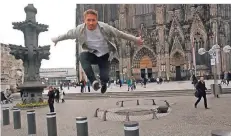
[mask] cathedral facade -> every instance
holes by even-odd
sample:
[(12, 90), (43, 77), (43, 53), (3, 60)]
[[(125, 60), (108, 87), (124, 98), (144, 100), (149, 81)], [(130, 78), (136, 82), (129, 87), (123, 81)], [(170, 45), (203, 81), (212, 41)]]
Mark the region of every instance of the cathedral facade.
[[(155, 78), (159, 76), (171, 80), (184, 80), (189, 79), (193, 71), (199, 76), (209, 75), (213, 73), (213, 67), (210, 62), (211, 56), (207, 53), (203, 55), (198, 55), (198, 49), (201, 48), (208, 50), (215, 44), (219, 44), (221, 48), (226, 45), (230, 45), (231, 39), (231, 5), (179, 4), (164, 5), (144, 4), (122, 4), (118, 5), (114, 4), (76, 4), (76, 26), (83, 22), (83, 12), (89, 8), (96, 9), (99, 14), (99, 20), (107, 23), (122, 31), (129, 33), (136, 36), (141, 36), (144, 40), (144, 44), (139, 46), (132, 42), (126, 41), (122, 39), (118, 39), (117, 43), (118, 47), (118, 55), (111, 61), (111, 78), (116, 79), (126, 79), (133, 75), (137, 80), (142, 77)], [(230, 71), (230, 55), (220, 50), (218, 54), (218, 74), (222, 71)], [(77, 77), (81, 78), (84, 73), (81, 69), (79, 62), (78, 54), (82, 51), (79, 46), (76, 46), (76, 65)], [(75, 44), (79, 44), (77, 40)]]

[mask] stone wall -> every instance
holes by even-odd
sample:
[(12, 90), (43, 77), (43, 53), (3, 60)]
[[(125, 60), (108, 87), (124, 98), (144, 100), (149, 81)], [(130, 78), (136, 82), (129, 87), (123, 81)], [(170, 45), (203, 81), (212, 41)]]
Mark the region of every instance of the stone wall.
[[(14, 91), (18, 91), (16, 89), (17, 84), (22, 84), (23, 80), (23, 62), (20, 60), (16, 60), (13, 56), (9, 54), (10, 50), (7, 44), (4, 44), (0, 43), (1, 53), (1, 91), (2, 91), (6, 89), (10, 89)], [(19, 72), (20, 70), (21, 72), (21, 73)], [(22, 76), (21, 74), (22, 72)]]

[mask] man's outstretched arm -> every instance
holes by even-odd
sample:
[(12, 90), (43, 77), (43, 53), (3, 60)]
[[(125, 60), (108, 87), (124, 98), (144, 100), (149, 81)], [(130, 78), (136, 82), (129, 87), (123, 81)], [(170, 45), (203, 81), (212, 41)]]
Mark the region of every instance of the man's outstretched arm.
[(71, 39), (76, 39), (77, 38), (78, 30), (78, 26), (74, 29), (72, 29), (68, 31), (68, 32), (57, 37), (52, 38), (52, 40), (55, 44), (55, 45), (60, 41)]
[(107, 24), (105, 24), (109, 26), (108, 27), (114, 35), (123, 39), (135, 42), (141, 44), (142, 44), (143, 41), (142, 41), (141, 37), (136, 37), (130, 34), (128, 34), (122, 31), (118, 30), (118, 29), (111, 26)]

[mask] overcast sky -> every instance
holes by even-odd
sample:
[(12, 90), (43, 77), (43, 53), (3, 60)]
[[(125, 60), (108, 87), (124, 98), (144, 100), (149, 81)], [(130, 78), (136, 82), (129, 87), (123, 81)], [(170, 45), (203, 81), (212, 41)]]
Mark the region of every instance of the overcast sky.
[(0, 6), (0, 15), (1, 19), (0, 24), (0, 43), (11, 44), (24, 45), (24, 41), (23, 32), (19, 31), (12, 28), (12, 22), (17, 22), (24, 21), (26, 16), (24, 9), (28, 4), (33, 3), (38, 12), (36, 18), (39, 23), (45, 24), (49, 25), (49, 30), (40, 34), (39, 39), (39, 45), (51, 45), (51, 51), (50, 60), (43, 60), (41, 68), (48, 68), (71, 67), (75, 68), (75, 40), (69, 40), (60, 42), (55, 48), (52, 43), (51, 38), (60, 34), (67, 32), (67, 30), (71, 29), (75, 27), (75, 14), (76, 0), (69, 0), (67, 1), (63, 0), (62, 2), (51, 0), (41, 1), (43, 0), (6, 0), (2, 0)]

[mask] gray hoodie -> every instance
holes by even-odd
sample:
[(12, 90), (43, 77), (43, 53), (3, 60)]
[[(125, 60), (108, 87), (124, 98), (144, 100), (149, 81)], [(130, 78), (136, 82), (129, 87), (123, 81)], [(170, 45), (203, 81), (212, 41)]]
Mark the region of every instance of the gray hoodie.
[[(115, 41), (119, 38), (135, 42), (138, 42), (139, 39), (133, 35), (127, 34), (105, 23), (98, 21), (98, 24), (100, 28), (101, 32), (108, 44), (110, 53), (109, 60), (112, 60), (116, 54), (117, 52), (117, 46), (115, 45)], [(69, 30), (68, 32), (55, 38), (53, 41), (53, 42), (57, 43), (57, 42), (69, 39), (76, 39), (84, 51), (93, 52), (93, 50), (88, 48), (86, 40), (85, 30), (86, 26), (85, 23), (79, 25), (74, 29)]]

